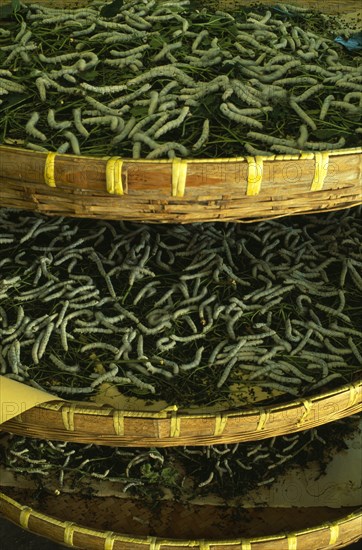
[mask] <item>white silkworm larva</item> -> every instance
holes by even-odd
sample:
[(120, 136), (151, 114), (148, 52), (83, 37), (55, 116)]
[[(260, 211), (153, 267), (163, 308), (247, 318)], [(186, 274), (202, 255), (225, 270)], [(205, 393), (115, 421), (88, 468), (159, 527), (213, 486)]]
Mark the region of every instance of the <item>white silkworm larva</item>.
[(142, 143), (139, 141), (135, 141), (137, 142), (134, 142), (132, 150), (132, 158), (135, 159), (140, 159), (141, 157), (141, 151)]
[(68, 347), (68, 336), (66, 330), (67, 323), (66, 320), (63, 320), (60, 326), (60, 329), (61, 341), (63, 349), (67, 352), (69, 348)]
[(338, 348), (334, 346), (328, 338), (324, 338), (324, 343), (327, 350), (338, 356), (349, 355), (353, 354), (351, 348)]
[(297, 144), (298, 148), (303, 149), (303, 148), (305, 144), (308, 139), (308, 129), (306, 124), (302, 124), (300, 127), (299, 132), (300, 132), (299, 136), (297, 140)]
[(352, 113), (356, 114), (360, 112), (360, 110), (359, 106), (356, 106), (344, 101), (342, 101), (332, 100), (330, 104), (331, 105), (348, 111)]
[(127, 85), (123, 85), (103, 86), (101, 87), (92, 85), (86, 82), (83, 82), (79, 85), (83, 88), (89, 91), (90, 91), (101, 94), (109, 94), (121, 92), (127, 89)]
[(117, 375), (119, 368), (118, 366), (113, 363), (109, 364), (111, 370), (103, 374), (97, 376), (97, 378), (91, 383), (91, 387), (94, 388), (106, 381), (112, 380)]
[(136, 132), (132, 137), (135, 142), (141, 142), (147, 145), (149, 148), (153, 150), (159, 147), (159, 143), (155, 141), (145, 133), (141, 132)]
[(338, 331), (338, 336), (339, 336), (343, 335), (345, 337), (344, 335), (347, 334), (354, 336), (358, 336), (358, 337), (362, 338), (362, 332), (358, 330), (353, 329), (349, 327), (342, 326), (339, 326), (337, 322), (333, 322), (335, 323), (331, 323), (331, 329), (336, 331), (337, 333)]
[(82, 394), (88, 394), (93, 392), (95, 390), (91, 387), (70, 387), (57, 385), (53, 385), (49, 388), (51, 392), (53, 392), (57, 394), (62, 393), (66, 393), (71, 395)]
[(214, 472), (211, 472), (208, 478), (204, 481), (198, 484), (198, 487), (201, 488), (211, 483), (214, 477)]
[(153, 57), (153, 61), (159, 61), (165, 57), (173, 50), (178, 49), (182, 47), (182, 43), (181, 41), (170, 44), (165, 43), (159, 53), (157, 54)]
[(339, 373), (333, 373), (323, 378), (318, 382), (309, 387), (309, 391), (313, 391), (319, 388), (328, 384), (333, 380), (338, 379), (336, 378), (340, 378), (343, 376)]
[(69, 131), (66, 131), (65, 130), (64, 135), (69, 141), (72, 147), (73, 153), (76, 155), (80, 156), (80, 154), (81, 154), (78, 140), (74, 133)]
[(30, 135), (44, 142), (47, 141), (47, 137), (41, 132), (35, 128), (35, 126), (39, 120), (40, 116), (38, 112), (33, 112), (30, 119), (27, 123), (25, 127), (26, 132)]
[(353, 353), (360, 365), (362, 365), (362, 355), (359, 351), (357, 347), (352, 338), (353, 337), (349, 337), (348, 339), (348, 343)]
[(148, 115), (154, 114), (157, 108), (159, 99), (159, 94), (158, 92), (153, 90), (153, 91), (150, 92), (150, 101), (148, 111)]
[(156, 393), (156, 391), (155, 387), (150, 384), (144, 382), (137, 377), (131, 372), (127, 370), (126, 375), (138, 388), (149, 390), (152, 394)]
[(315, 306), (322, 311), (334, 317), (338, 317), (342, 319), (348, 323), (352, 323), (349, 317), (343, 313), (328, 306), (321, 304), (316, 303)]
[(47, 120), (49, 126), (53, 129), (59, 130), (60, 129), (66, 129), (70, 127), (71, 127), (72, 123), (69, 121), (56, 122), (55, 117), (55, 113), (53, 109), (49, 109), (48, 111)]
[(201, 346), (201, 347), (197, 349), (194, 360), (190, 363), (182, 364), (179, 366), (180, 370), (185, 371), (198, 367), (200, 363), (204, 350), (204, 346)]
[(332, 102), (335, 99), (333, 95), (328, 95), (325, 99), (322, 105), (319, 117), (319, 119), (323, 121), (326, 117), (330, 106)]
[(105, 105), (91, 96), (85, 96), (84, 99), (93, 107), (97, 110), (98, 114), (104, 114), (109, 115), (120, 116), (121, 114), (121, 109), (117, 110)]
[(289, 147), (295, 147), (296, 143), (294, 140), (292, 140), (277, 138), (273, 136), (259, 133), (260, 132), (249, 131), (247, 135), (247, 137), (256, 139), (272, 145), (276, 144)]
[(315, 131), (317, 127), (315, 123), (311, 118), (300, 106), (296, 101), (291, 99), (290, 101), (290, 105), (294, 111), (298, 114), (303, 121)]
[[(282, 346), (274, 346), (273, 348), (261, 357), (257, 361), (259, 365), (273, 358), (278, 352), (279, 351), (283, 351), (286, 349)], [(256, 374), (259, 375), (259, 374), (260, 373)]]
[(186, 106), (181, 109), (179, 116), (175, 119), (168, 122), (166, 124), (156, 131), (154, 135), (155, 139), (157, 139), (169, 131), (179, 127), (185, 119), (188, 114), (190, 110), (188, 106)]
[(44, 63), (61, 63), (77, 58), (81, 55), (77, 52), (73, 52), (75, 53), (63, 54), (58, 56), (50, 57), (46, 57), (44, 54), (40, 53), (39, 56), (39, 60), (43, 62)]
[(25, 87), (20, 84), (19, 83), (10, 81), (6, 79), (0, 77), (0, 87), (10, 92), (18, 92), (20, 93), (25, 91)]
[(110, 344), (109, 344), (102, 342), (92, 342), (88, 344), (87, 344), (82, 347), (80, 351), (83, 353), (86, 351), (93, 349), (102, 349), (110, 352), (116, 355), (118, 354), (119, 350), (118, 348)]
[(81, 110), (82, 109), (78, 108), (73, 109), (74, 124), (76, 128), (81, 135), (86, 138), (88, 138), (90, 134), (89, 133), (88, 131), (84, 126), (81, 119)]
[(298, 103), (303, 102), (310, 98), (310, 97), (318, 92), (324, 88), (324, 84), (316, 84), (308, 89), (302, 94), (298, 96), (293, 97), (294, 101)]
[(233, 367), (236, 363), (238, 359), (237, 356), (230, 360), (230, 361), (227, 365), (222, 375), (217, 384), (217, 387), (220, 388), (222, 387), (228, 378)]
[(56, 366), (62, 371), (66, 372), (73, 373), (79, 372), (79, 365), (69, 366), (64, 363), (57, 357), (54, 354), (50, 353), (49, 358), (53, 363)]
[(196, 151), (202, 148), (206, 143), (208, 139), (209, 135), (209, 119), (205, 119), (203, 125), (202, 132), (200, 137), (197, 141), (192, 147), (193, 151)]
[(347, 260), (348, 271), (353, 280), (353, 281), (359, 290), (362, 291), (362, 278), (354, 266), (351, 260)]
[(195, 84), (193, 79), (190, 77), (180, 69), (172, 65), (164, 65), (162, 66), (155, 67), (145, 72), (141, 75), (134, 78), (128, 81), (128, 86), (137, 85), (142, 82), (150, 80), (156, 78), (158, 79), (163, 76), (176, 80), (183, 84), (192, 86)]
[(171, 150), (175, 150), (179, 152), (181, 157), (187, 157), (189, 153), (188, 149), (186, 147), (179, 143), (173, 142), (167, 142), (150, 152), (146, 157), (146, 159), (155, 159), (164, 156)]

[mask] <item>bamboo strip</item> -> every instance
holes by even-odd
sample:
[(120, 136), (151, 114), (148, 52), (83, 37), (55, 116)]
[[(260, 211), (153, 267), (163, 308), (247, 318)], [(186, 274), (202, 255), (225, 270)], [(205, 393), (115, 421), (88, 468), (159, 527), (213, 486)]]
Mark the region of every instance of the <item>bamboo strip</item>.
[(236, 550), (242, 548), (252, 550), (279, 550), (289, 548), (300, 550), (309, 550), (314, 547), (323, 550), (338, 548), (356, 540), (361, 536), (362, 508), (357, 509), (347, 516), (341, 517), (331, 523), (327, 522), (314, 526), (286, 533), (250, 538), (238, 538), (226, 540), (194, 539), (195, 540), (162, 538), (146, 536), (129, 535), (86, 528), (68, 521), (61, 521), (51, 516), (44, 514), (23, 506), (5, 494), (0, 492), (0, 513), (6, 518), (19, 525), (24, 508), (29, 516), (26, 528), (32, 532), (46, 537), (56, 542), (65, 543), (75, 548), (90, 550), (106, 549), (119, 550), (156, 550), (182, 550), (192, 548), (215, 550)]
[(58, 403), (46, 403), (32, 409), (21, 411), (21, 421), (16, 417), (9, 420), (2, 425), (4, 431), (37, 438), (49, 439), (116, 446), (139, 446), (146, 447), (157, 446), (206, 445), (258, 440), (305, 430), (355, 414), (362, 410), (362, 379), (352, 384), (312, 397), (307, 400), (296, 400), (283, 405), (239, 410), (198, 413), (191, 410), (181, 411), (171, 407), (158, 412), (117, 410), (109, 407), (100, 407), (91, 403), (64, 402)]
[(34, 210), (45, 214), (110, 219), (122, 219), (152, 222), (169, 222), (186, 223), (205, 221), (252, 221), (269, 219), (290, 215), (348, 208), (362, 203), (362, 148), (298, 156), (251, 157), (236, 159), (189, 159), (176, 164), (171, 161), (135, 161), (128, 159), (108, 159), (67, 155), (49, 155), (0, 145), (0, 194), (2, 206)]

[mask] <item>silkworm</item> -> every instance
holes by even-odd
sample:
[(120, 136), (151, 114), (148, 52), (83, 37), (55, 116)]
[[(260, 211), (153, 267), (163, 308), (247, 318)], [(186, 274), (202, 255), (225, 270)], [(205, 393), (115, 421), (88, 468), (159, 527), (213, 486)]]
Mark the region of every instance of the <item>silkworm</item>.
[(168, 142), (161, 145), (149, 153), (146, 157), (146, 159), (155, 159), (161, 157), (165, 155), (171, 150), (175, 150), (179, 152), (182, 157), (187, 157), (189, 153), (188, 149), (186, 147), (179, 143), (173, 142)]
[(323, 121), (326, 117), (329, 109), (332, 102), (335, 98), (334, 95), (328, 95), (325, 99), (322, 105), (319, 117), (319, 119)]
[(180, 69), (171, 65), (162, 65), (157, 67), (153, 68), (134, 78), (128, 81), (128, 86), (138, 85), (142, 82), (150, 80), (156, 78), (158, 79), (163, 76), (171, 78), (174, 80), (176, 80), (185, 85), (193, 85), (195, 81)]
[(231, 359), (224, 370), (224, 371), (217, 384), (217, 387), (220, 388), (223, 386), (228, 378), (233, 367), (236, 363), (239, 360), (237, 359), (239, 358), (235, 357)]
[(211, 483), (214, 477), (214, 472), (211, 472), (208, 478), (204, 481), (198, 484), (198, 487), (201, 488)]
[(79, 365), (75, 365), (71, 366), (67, 365), (56, 356), (52, 353), (49, 354), (49, 358), (53, 363), (56, 367), (57, 367), (62, 371), (71, 373), (75, 373), (79, 372), (80, 368)]
[(148, 390), (149, 391), (154, 394), (156, 391), (155, 387), (150, 384), (146, 383), (142, 381), (131, 372), (127, 370), (126, 374), (133, 384), (142, 389)]
[(194, 360), (192, 362), (181, 364), (179, 365), (179, 369), (182, 371), (187, 371), (194, 368), (198, 367), (200, 363), (204, 350), (204, 346), (202, 346), (197, 349)]
[(71, 132), (67, 130), (67, 131), (64, 132), (64, 136), (68, 139), (70, 143), (74, 154), (75, 154), (79, 156), (81, 154), (78, 140), (74, 133)]
[(77, 130), (83, 137), (88, 138), (90, 134), (89, 133), (88, 131), (84, 126), (81, 119), (81, 110), (82, 109), (78, 108), (73, 109), (74, 124)]
[(49, 109), (48, 111), (47, 120), (49, 126), (53, 129), (57, 130), (61, 129), (61, 130), (69, 128), (72, 126), (72, 123), (69, 121), (56, 122), (55, 117), (55, 113), (53, 109)]
[(338, 378), (340, 378), (343, 376), (342, 375), (338, 373), (334, 373), (325, 377), (321, 380), (311, 386), (310, 386), (309, 390), (312, 391), (313, 391), (325, 385)]
[(71, 395), (82, 394), (88, 394), (93, 393), (94, 389), (91, 387), (72, 387), (57, 385), (51, 385), (49, 388), (51, 392), (54, 392), (55, 394), (66, 393)]
[(317, 127), (315, 123), (311, 118), (300, 106), (295, 100), (291, 99), (290, 101), (290, 105), (292, 108), (308, 126), (310, 126), (312, 130), (316, 131)]
[(352, 338), (353, 337), (349, 337), (348, 339), (348, 343), (352, 351), (360, 365), (362, 365), (362, 356)]
[(38, 112), (33, 112), (30, 119), (27, 123), (25, 127), (25, 131), (30, 135), (44, 142), (47, 141), (47, 137), (41, 132), (35, 128), (35, 126), (38, 122), (40, 118), (40, 116)]

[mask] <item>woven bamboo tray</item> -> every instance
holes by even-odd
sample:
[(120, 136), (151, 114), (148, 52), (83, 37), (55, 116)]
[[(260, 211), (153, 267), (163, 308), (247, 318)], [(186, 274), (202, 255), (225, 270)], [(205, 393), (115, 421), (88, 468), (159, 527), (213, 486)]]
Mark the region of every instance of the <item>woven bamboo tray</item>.
[[(244, 511), (244, 516), (239, 521), (227, 516), (224, 507), (218, 510), (214, 507), (206, 506), (188, 508), (176, 504), (173, 510), (165, 516), (163, 504), (160, 513), (163, 517), (161, 523), (168, 517), (169, 524), (161, 526), (156, 530), (161, 532), (169, 529), (173, 531), (206, 533), (206, 537), (177, 537), (173, 538), (132, 534), (123, 534), (107, 530), (98, 530), (98, 525), (127, 524), (127, 532), (135, 522), (125, 522), (125, 516), (142, 511), (129, 502), (112, 504), (111, 499), (87, 499), (88, 507), (79, 499), (71, 497), (49, 497), (45, 508), (56, 509), (56, 514), (61, 520), (46, 513), (33, 510), (30, 506), (22, 505), (6, 494), (0, 492), (0, 513), (9, 520), (32, 532), (73, 548), (82, 548), (88, 550), (180, 550), (192, 548), (206, 550), (323, 550), (343, 547), (358, 540), (361, 536), (362, 510), (349, 508), (345, 511), (322, 508), (300, 509), (279, 509), (263, 509), (264, 520), (260, 519), (261, 509), (256, 509), (254, 513)], [(215, 532), (214, 518), (222, 518), (227, 522), (221, 524), (221, 529), (230, 533), (227, 539), (210, 536), (210, 532)], [(259, 528), (264, 531), (269, 528), (269, 535), (245, 537), (233, 536), (235, 532), (248, 533)], [(89, 529), (74, 522), (79, 516), (94, 519), (93, 529)], [(138, 525), (137, 532), (147, 532), (148, 527)], [(9, 491), (19, 499), (19, 491)], [(288, 528), (278, 533), (281, 525)], [(290, 525), (297, 525), (296, 529), (290, 531)], [(172, 520), (181, 527), (177, 528), (173, 525)], [(64, 521), (64, 516), (73, 519)], [(106, 500), (102, 504), (95, 500)], [(254, 518), (256, 525), (250, 523)]]
[[(124, 158), (98, 158), (82, 156), (40, 153), (14, 147), (0, 146), (0, 202), (2, 206), (39, 211), (49, 215), (112, 219), (124, 219), (151, 222), (176, 222), (181, 223), (224, 220), (253, 221), (291, 215), (348, 208), (362, 203), (362, 147), (296, 155), (284, 155), (214, 159), (133, 160)], [(351, 14), (355, 16), (360, 8), (360, 0), (330, 0), (318, 8), (328, 13)], [(241, 5), (239, 0), (214, 0), (213, 4), (222, 9), (231, 9)], [(38, 0), (54, 6), (75, 5), (68, 0)], [(307, 7), (316, 7), (315, 0), (291, 0), (294, 4)], [(278, 0), (262, 0), (267, 4), (275, 4)], [(76, 7), (88, 4), (84, 0), (77, 2)], [(253, 0), (243, 0), (242, 5), (251, 4)]]
[(63, 401), (42, 404), (15, 416), (14, 406), (7, 401), (3, 403), (3, 412), (7, 406), (9, 417), (14, 417), (2, 424), (3, 431), (37, 438), (116, 446), (164, 447), (169, 446), (222, 444), (263, 439), (308, 429), (360, 412), (362, 408), (362, 379), (355, 383), (305, 399), (297, 400), (278, 406), (256, 407), (243, 410), (224, 411), (200, 413), (183, 411), (171, 406), (158, 412), (142, 410), (119, 410), (90, 403), (67, 402)]

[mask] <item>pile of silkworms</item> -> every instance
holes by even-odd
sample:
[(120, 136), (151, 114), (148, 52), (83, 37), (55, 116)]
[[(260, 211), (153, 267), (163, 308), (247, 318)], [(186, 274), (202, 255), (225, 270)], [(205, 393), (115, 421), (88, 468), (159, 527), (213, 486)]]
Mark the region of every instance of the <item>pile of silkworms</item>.
[(261, 222), (245, 226), (233, 223), (176, 225), (171, 226), (58, 218), (5, 209), (0, 210), (0, 374), (68, 398), (86, 399), (110, 386), (115, 386), (124, 394), (168, 401), (179, 406), (222, 403), (232, 407), (247, 406), (254, 391), (262, 391), (265, 402), (274, 402), (315, 393), (351, 382), (361, 373), (362, 359), (361, 299), (362, 295), (361, 206), (340, 212)]
[(329, 32), (329, 17), (289, 6), (241, 8), (235, 13), (192, 8), (187, 0), (128, 0), (114, 10), (113, 5), (98, 1), (79, 9), (56, 9), (36, 4), (22, 7), (15, 22), (0, 29), (0, 129), (3, 143), (21, 144), (38, 151), (52, 150), (61, 153), (104, 155), (151, 159), (181, 157), (226, 157), (243, 155), (298, 154), (302, 151), (331, 150), (361, 144), (362, 70), (359, 54), (346, 53)]
[(356, 416), (320, 428), (289, 435), (271, 438), (259, 442), (199, 447), (161, 448), (112, 448), (92, 444), (86, 445), (72, 443), (44, 441), (12, 435), (0, 448), (2, 462), (7, 470), (36, 479), (40, 485), (52, 489), (83, 490), (93, 481), (104, 480), (114, 482), (114, 491), (155, 497), (162, 495), (167, 487), (176, 498), (189, 499), (212, 492), (222, 496), (241, 496), (255, 488), (272, 484), (280, 474), (299, 463), (306, 467), (310, 460), (317, 460), (322, 471), (335, 452), (345, 448), (344, 440), (352, 435), (358, 427)]

